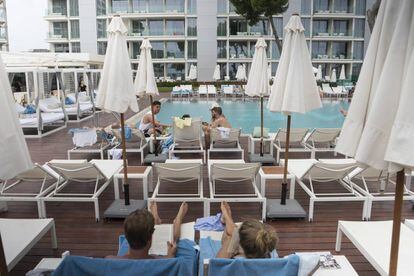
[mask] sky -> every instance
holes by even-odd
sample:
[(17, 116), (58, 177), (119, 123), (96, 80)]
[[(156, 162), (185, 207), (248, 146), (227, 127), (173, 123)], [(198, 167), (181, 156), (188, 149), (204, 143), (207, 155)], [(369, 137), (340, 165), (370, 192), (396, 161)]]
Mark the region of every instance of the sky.
[(47, 5), (47, 1), (43, 0), (8, 0), (6, 2), (7, 16), (9, 43), (9, 49), (11, 52), (22, 51), (27, 51), (31, 49), (48, 49), (48, 45), (45, 40), (48, 29), (47, 21), (45, 21), (43, 17), (45, 13)]

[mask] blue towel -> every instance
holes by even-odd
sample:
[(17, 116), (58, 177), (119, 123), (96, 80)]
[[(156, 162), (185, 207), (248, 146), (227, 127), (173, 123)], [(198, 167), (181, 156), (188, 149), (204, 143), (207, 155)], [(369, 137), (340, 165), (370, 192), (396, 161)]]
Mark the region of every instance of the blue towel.
[(217, 215), (208, 217), (198, 218), (195, 223), (194, 228), (195, 230), (214, 231), (224, 231), (224, 225), (222, 224), (221, 219), (222, 214), (218, 213)]
[(65, 100), (65, 105), (72, 105), (76, 103), (71, 99), (68, 97), (66, 97)]
[(213, 240), (209, 237), (205, 238), (203, 238), (199, 240), (200, 251), (199, 268), (199, 276), (203, 276), (204, 269), (203, 264), (204, 266), (204, 259), (210, 259), (215, 258), (221, 247), (221, 241)]
[[(132, 129), (128, 126), (123, 127), (125, 128), (125, 140), (127, 141), (131, 139), (132, 137)], [(119, 130), (120, 131), (122, 131), (120, 127)]]
[[(192, 267), (193, 275), (197, 275), (197, 269), (199, 253), (197, 249), (195, 247), (196, 245), (194, 241), (191, 241), (187, 239), (180, 239), (177, 245), (177, 249), (176, 258), (181, 258), (186, 259), (188, 264)], [(125, 235), (120, 235), (119, 238), (119, 247), (118, 251), (117, 256), (122, 256), (128, 253), (129, 247), (129, 245), (125, 237)]]
[(292, 254), (285, 258), (271, 259), (211, 259), (209, 263), (208, 275), (233, 276), (233, 275), (242, 276), (254, 275), (267, 276), (281, 275), (288, 276), (294, 276), (298, 275), (299, 263), (299, 258), (296, 254)]
[(36, 113), (36, 109), (34, 105), (27, 105), (25, 108), (24, 112), (22, 113), (27, 114), (34, 114)]
[(192, 264), (185, 258), (180, 258), (141, 260), (121, 260), (111, 259), (93, 258), (78, 256), (66, 256), (56, 270), (51, 274), (54, 276), (71, 276), (75, 275), (90, 276), (117, 276), (121, 275), (125, 276), (134, 275), (157, 275), (161, 276), (168, 275), (195, 275), (192, 269)]

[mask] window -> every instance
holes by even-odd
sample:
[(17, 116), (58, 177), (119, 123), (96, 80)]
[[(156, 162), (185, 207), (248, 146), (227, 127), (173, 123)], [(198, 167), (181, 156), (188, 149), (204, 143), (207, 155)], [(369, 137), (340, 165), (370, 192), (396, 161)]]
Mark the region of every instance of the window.
[[(229, 63), (229, 76), (231, 80), (237, 79), (236, 78), (236, 77), (238, 66), (241, 63)], [(247, 75), (247, 72), (246, 73)]]
[(354, 42), (353, 53), (353, 59), (359, 60), (363, 60), (364, 52), (364, 42), (356, 41)]
[(166, 20), (166, 35), (174, 35), (172, 36), (184, 35), (185, 33), (185, 25), (184, 20)]
[(358, 15), (365, 15), (366, 11), (366, 0), (355, 0), (355, 14)]
[(313, 58), (322, 59), (326, 59), (328, 58), (327, 53), (327, 42), (321, 42), (316, 41), (312, 42), (312, 56)]
[(79, 16), (79, 3), (78, 1), (80, 0), (70, 0), (69, 4), (70, 6), (70, 16)]
[(226, 75), (227, 77), (227, 64), (225, 63), (218, 63), (218, 64), (220, 68), (220, 79), (224, 79), (225, 77)]
[(314, 20), (313, 23), (313, 35), (320, 36), (327, 36), (329, 35), (328, 30), (328, 20)]
[(352, 1), (346, 0), (335, 0), (334, 3), (334, 12), (339, 13), (347, 13), (351, 10), (350, 3)]
[(197, 0), (187, 0), (187, 13), (190, 14), (196, 14), (197, 12)]
[(224, 14), (228, 13), (227, 7), (228, 5), (228, 0), (218, 0), (217, 3), (217, 10), (218, 14)]
[(101, 15), (106, 15), (106, 0), (96, 0), (96, 13), (98, 16)]
[(280, 57), (280, 52), (275, 41), (271, 41), (271, 49), (272, 59), (274, 60), (278, 60)]
[[(166, 8), (165, 10), (168, 12), (184, 12), (185, 2), (185, 0), (165, 0)], [(150, 1), (150, 5), (152, 2), (153, 1)]]
[(278, 63), (272, 62), (271, 65), (271, 76), (273, 77), (275, 76), (277, 71)]
[(164, 11), (164, 0), (150, 0), (149, 5), (149, 12), (154, 13), (159, 13)]
[(334, 20), (333, 23), (333, 35), (344, 36), (348, 36), (349, 34), (349, 30), (348, 26), (350, 25), (348, 20)]
[(365, 20), (363, 19), (355, 19), (354, 31), (354, 36), (357, 38), (363, 38), (365, 33)]
[(219, 41), (221, 40), (217, 41), (217, 58), (227, 58), (227, 48), (226, 46), (227, 42), (225, 41)]
[(283, 18), (279, 17), (274, 17), (273, 20), (276, 30), (278, 37), (283, 37)]
[(184, 45), (185, 45), (184, 41), (176, 42), (177, 41), (172, 42), (168, 41), (170, 42), (166, 42), (166, 50), (167, 58), (184, 58)]
[[(255, 46), (256, 42), (255, 41), (251, 41), (249, 42), (250, 46), (250, 50), (249, 57), (253, 57), (255, 50)], [(270, 47), (270, 41), (266, 41), (266, 46), (267, 44), (266, 50), (267, 58), (270, 58), (270, 51), (271, 53), (270, 49), (271, 45)]]
[(164, 43), (162, 42), (152, 42), (151, 45), (152, 45), (151, 54), (153, 59), (160, 59), (164, 58)]
[(217, 18), (217, 36), (227, 36), (227, 19), (225, 18)]
[(112, 13), (127, 13), (129, 9), (128, 8), (128, 0), (112, 0)]
[(314, 13), (328, 13), (329, 11), (329, 4), (328, 0), (314, 0)]
[(164, 64), (162, 63), (154, 63), (153, 65), (155, 77), (160, 78), (160, 77), (164, 77)]
[(190, 36), (197, 36), (197, 19), (195, 18), (188, 18), (187, 21), (187, 35)]
[(106, 19), (97, 19), (97, 38), (106, 38), (107, 36), (107, 24)]
[(311, 13), (311, 1), (307, 0), (301, 0), (301, 15), (310, 15)]
[(269, 35), (269, 26), (268, 22), (270, 22), (266, 19), (264, 20), (259, 20), (259, 22), (252, 26), (250, 26), (250, 32), (251, 34), (260, 35)]
[(140, 54), (140, 50), (141, 42), (132, 42), (131, 48), (132, 50), (131, 55), (131, 59), (138, 59), (138, 57)]
[(80, 42), (73, 42), (75, 43), (71, 43), (72, 52), (75, 53), (80, 53), (81, 51)]
[(65, 53), (69, 53), (69, 44), (67, 43), (57, 43), (59, 44), (54, 44), (54, 51), (56, 52)]
[(190, 59), (197, 59), (197, 41), (188, 41), (187, 44), (187, 58)]
[(146, 35), (146, 33), (147, 25), (145, 20), (133, 20), (132, 23), (132, 33), (136, 35)]
[(302, 23), (304, 28), (305, 28), (305, 37), (310, 37), (310, 18), (301, 18)]
[(72, 39), (76, 39), (80, 38), (79, 21), (80, 20), (72, 20), (70, 21), (71, 31), (71, 37)]
[(157, 36), (164, 35), (164, 24), (163, 20), (149, 20), (148, 23), (149, 21), (148, 27), (149, 25), (149, 35), (153, 36)]
[(352, 72), (351, 79), (353, 82), (357, 82), (358, 78), (359, 77), (362, 66), (362, 64), (361, 63), (355, 64), (355, 62), (352, 66)]
[(346, 59), (349, 58), (348, 53), (348, 43), (346, 42), (333, 42), (332, 45), (332, 58)]
[(106, 53), (107, 46), (107, 42), (97, 42), (98, 54), (101, 55), (105, 55)]
[(230, 35), (247, 35), (247, 21), (243, 19), (230, 19)]
[(68, 32), (67, 23), (65, 22), (53, 22), (53, 36), (55, 37), (64, 38), (68, 38)]
[(168, 63), (166, 64), (167, 70), (167, 76), (173, 79), (182, 78), (180, 79), (185, 80), (185, 64), (183, 63)]
[(230, 1), (229, 3), (229, 13), (236, 13), (236, 10), (234, 6)]
[(66, 0), (52, 0), (52, 13), (55, 14), (67, 15), (67, 11)]
[(230, 58), (247, 58), (248, 56), (248, 51), (247, 42), (245, 41), (232, 41), (230, 42), (229, 43), (229, 52)]
[(147, 0), (132, 0), (132, 9), (134, 13), (145, 13), (147, 10)]

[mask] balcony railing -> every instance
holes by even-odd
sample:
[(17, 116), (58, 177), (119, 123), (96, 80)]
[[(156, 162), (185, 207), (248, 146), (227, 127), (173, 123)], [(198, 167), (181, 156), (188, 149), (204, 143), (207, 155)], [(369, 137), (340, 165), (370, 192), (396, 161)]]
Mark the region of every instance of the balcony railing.
[(330, 54), (332, 55), (324, 54), (314, 54), (312, 55), (313, 59), (324, 59), (322, 60), (329, 59), (352, 59), (350, 55), (338, 54)]
[(149, 9), (124, 7), (112, 8), (110, 9), (110, 13), (113, 14), (119, 13), (126, 14), (140, 14), (144, 13), (145, 14), (156, 14), (160, 13), (173, 14), (180, 14), (184, 13), (184, 8), (168, 7), (157, 7), (151, 6), (151, 8)]
[(318, 10), (314, 10), (314, 14), (353, 14), (353, 11), (351, 10), (345, 10), (330, 8), (332, 9), (322, 10), (323, 9)]
[(45, 11), (45, 15), (48, 16), (67, 16), (67, 9), (63, 7), (53, 7), (52, 9), (48, 9)]
[(350, 32), (314, 32), (313, 36), (320, 37), (346, 37), (351, 36)]
[(50, 39), (60, 39), (64, 40), (68, 39), (68, 34), (67, 32), (58, 34), (58, 33), (49, 32), (48, 34), (47, 32), (47, 37)]

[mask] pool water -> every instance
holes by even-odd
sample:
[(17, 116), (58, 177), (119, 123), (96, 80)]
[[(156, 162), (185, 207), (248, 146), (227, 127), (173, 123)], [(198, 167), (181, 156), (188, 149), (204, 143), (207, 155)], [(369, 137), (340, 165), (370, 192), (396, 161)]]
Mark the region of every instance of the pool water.
[[(341, 128), (344, 121), (344, 116), (338, 111), (342, 108), (347, 110), (349, 105), (348, 101), (328, 100), (323, 102), (323, 107), (319, 109), (311, 111), (305, 114), (292, 114), (292, 127), (297, 128)], [(218, 100), (217, 103), (222, 107), (224, 115), (226, 116), (233, 127), (242, 129), (242, 133), (252, 133), (254, 128), (260, 126), (260, 100), (245, 100), (238, 99), (236, 100)], [(200, 100), (182, 101), (174, 101), (168, 100), (162, 104), (161, 112), (157, 115), (158, 120), (164, 123), (170, 123), (173, 116), (181, 116), (184, 114), (190, 114), (191, 117), (201, 117), (203, 121), (211, 122), (211, 114), (209, 110), (213, 101)], [(264, 101), (264, 127), (269, 128), (272, 133), (279, 128), (286, 128), (286, 117), (280, 113), (273, 113), (266, 109), (267, 101)]]

